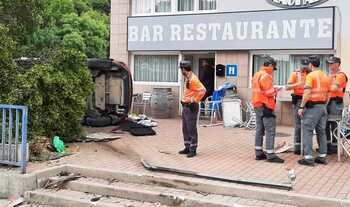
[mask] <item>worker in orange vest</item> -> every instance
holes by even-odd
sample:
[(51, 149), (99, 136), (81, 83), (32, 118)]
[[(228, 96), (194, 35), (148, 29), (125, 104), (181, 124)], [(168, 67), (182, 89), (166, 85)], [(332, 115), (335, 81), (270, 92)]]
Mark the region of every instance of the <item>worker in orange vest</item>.
[[(327, 63), (328, 63), (331, 71), (330, 78), (331, 79), (330, 98), (328, 105), (327, 104), (328, 117), (331, 118), (340, 120), (342, 116), (343, 106), (344, 108), (343, 100), (348, 80), (347, 75), (340, 70), (341, 60), (340, 58), (332, 56), (327, 59)], [(332, 154), (337, 152), (337, 140), (335, 136), (331, 137), (331, 132), (335, 132), (334, 131), (337, 125), (334, 121), (328, 121), (326, 126), (327, 144), (328, 154)]]
[[(302, 165), (313, 166), (317, 163), (327, 165), (327, 148), (326, 133), (327, 111), (326, 104), (328, 100), (328, 95), (330, 87), (330, 81), (328, 76), (319, 68), (320, 64), (320, 59), (316, 56), (310, 56), (309, 59), (309, 66), (312, 72), (307, 75), (306, 78), (303, 97), (298, 112), (299, 116), (301, 116), (303, 121), (302, 125), (303, 129), (303, 138), (304, 154), (304, 158), (297, 162)], [(319, 139), (319, 149), (317, 158), (313, 160), (313, 139), (312, 141), (315, 129)]]
[(181, 72), (184, 77), (185, 88), (184, 95), (182, 99), (181, 103), (183, 107), (182, 116), (182, 126), (184, 142), (185, 148), (178, 153), (181, 154), (186, 154), (189, 159), (197, 155), (198, 138), (197, 123), (197, 118), (199, 110), (199, 104), (202, 99), (206, 93), (206, 89), (203, 84), (199, 81), (198, 77), (192, 72), (192, 65), (190, 61), (181, 61), (180, 64)]
[[(255, 109), (256, 115), (256, 125), (255, 146), (255, 150), (256, 160), (267, 160), (268, 162), (279, 163), (284, 163), (284, 160), (278, 157), (274, 152), (274, 146), (276, 131), (276, 117), (274, 113), (276, 103), (275, 99), (279, 89), (274, 88), (273, 81), (273, 71), (276, 70), (276, 61), (272, 57), (266, 56), (264, 61), (264, 65), (259, 72), (254, 75), (252, 83), (253, 89), (252, 99), (253, 105)], [(263, 148), (263, 138), (266, 133), (266, 154), (264, 153)]]
[(292, 96), (292, 100), (294, 115), (294, 154), (300, 155), (301, 149), (301, 119), (299, 115), (298, 116), (298, 111), (302, 98), (304, 91), (304, 87), (306, 76), (310, 71), (309, 66), (309, 61), (306, 57), (300, 60), (301, 69), (297, 70), (292, 73), (288, 82), (288, 85), (286, 86), (286, 90), (293, 90)]

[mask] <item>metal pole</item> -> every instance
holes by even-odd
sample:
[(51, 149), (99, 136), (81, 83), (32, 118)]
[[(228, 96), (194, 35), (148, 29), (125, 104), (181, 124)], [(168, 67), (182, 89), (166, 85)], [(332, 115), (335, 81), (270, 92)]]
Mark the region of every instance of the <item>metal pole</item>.
[(303, 146), (304, 148), (304, 142), (303, 144), (304, 140), (303, 134), (304, 132), (303, 127), (304, 129), (303, 124), (303, 117), (301, 117), (301, 137), (300, 135), (301, 139), (301, 143), (299, 144), (301, 144), (301, 148), (300, 152), (301, 154), (300, 155), (303, 160), (303, 154), (304, 150)]

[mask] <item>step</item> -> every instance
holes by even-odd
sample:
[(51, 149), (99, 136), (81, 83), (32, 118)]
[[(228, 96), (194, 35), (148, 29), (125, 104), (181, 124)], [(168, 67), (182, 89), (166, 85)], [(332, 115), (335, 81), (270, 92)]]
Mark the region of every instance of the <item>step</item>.
[[(75, 191), (67, 190), (61, 190), (57, 191), (53, 190), (38, 190), (34, 191), (26, 192), (25, 198), (28, 203), (23, 206), (28, 207), (34, 206), (37, 207), (169, 207), (158, 203), (153, 203), (136, 201), (113, 197), (87, 193)], [(96, 202), (91, 200), (95, 198), (99, 199)]]
[(186, 190), (173, 188), (170, 186), (164, 186), (164, 187), (152, 185), (122, 182), (117, 180), (108, 180), (93, 178), (82, 178), (78, 180), (69, 182), (66, 186), (67, 189), (74, 191), (78, 191), (106, 195), (120, 198), (157, 203), (169, 206), (184, 206), (193, 207), (191, 206), (221, 207), (232, 206), (230, 207), (251, 206), (272, 206), (277, 207), (281, 206), (288, 207), (292, 206), (278, 204), (270, 202), (260, 201), (249, 199), (245, 199), (238, 197), (226, 196), (214, 194), (207, 194)]

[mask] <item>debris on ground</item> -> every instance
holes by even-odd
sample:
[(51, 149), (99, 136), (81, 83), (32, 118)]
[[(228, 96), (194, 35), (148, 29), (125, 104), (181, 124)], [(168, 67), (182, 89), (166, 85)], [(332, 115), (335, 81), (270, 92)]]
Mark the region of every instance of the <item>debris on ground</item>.
[(162, 150), (159, 150), (159, 153), (170, 155), (173, 154), (171, 152)]
[(64, 143), (59, 136), (55, 136), (53, 139), (53, 145), (55, 149), (58, 153), (64, 153), (65, 149), (65, 147)]
[(153, 165), (141, 158), (141, 162), (145, 169), (149, 170), (150, 171), (161, 172), (174, 174), (191, 177), (198, 178), (206, 179), (208, 180), (217, 181), (247, 185), (261, 187), (271, 188), (283, 190), (291, 190), (293, 187), (291, 183), (279, 183), (271, 181), (257, 180), (252, 180), (236, 178), (228, 177), (214, 176), (202, 173), (172, 168), (161, 166)]
[(131, 135), (136, 136), (152, 136), (156, 135), (156, 132), (150, 126), (146, 126), (142, 125), (130, 120), (127, 121), (122, 123), (118, 125), (118, 127), (112, 130), (112, 132), (123, 131), (131, 132), (130, 133)]
[[(67, 175), (65, 174), (61, 174), (57, 177), (49, 178), (46, 182), (43, 187), (45, 189), (54, 189), (58, 190), (62, 189), (67, 182), (71, 181), (76, 180), (82, 177), (78, 174), (71, 174)], [(61, 176), (62, 175), (64, 176)]]
[(91, 202), (96, 202), (100, 200), (101, 200), (101, 198), (105, 197), (101, 195), (102, 196), (96, 196), (90, 199)]
[(16, 207), (24, 203), (25, 201), (23, 197), (18, 197), (20, 198), (11, 199), (10, 197), (9, 201), (10, 199), (10, 204), (6, 206), (9, 207)]
[(88, 134), (86, 137), (85, 142), (107, 142), (122, 138), (120, 137), (122, 136), (117, 135), (113, 133), (108, 133), (98, 132), (100, 133), (96, 133)]

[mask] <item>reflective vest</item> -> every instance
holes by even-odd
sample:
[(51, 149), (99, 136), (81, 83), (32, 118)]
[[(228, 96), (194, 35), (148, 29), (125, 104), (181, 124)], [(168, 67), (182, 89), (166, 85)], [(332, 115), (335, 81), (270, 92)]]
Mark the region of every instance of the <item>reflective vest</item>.
[[(335, 74), (330, 75), (331, 81), (331, 85), (333, 85), (337, 84), (338, 86), (337, 90), (333, 91), (330, 92), (330, 97), (333, 98), (338, 97), (343, 98), (345, 94), (346, 87), (347, 85), (348, 79), (345, 73), (339, 71)], [(341, 79), (343, 75), (344, 79)]]
[(323, 71), (319, 70), (315, 70), (307, 75), (306, 80), (306, 86), (311, 87), (311, 92), (310, 97), (308, 101), (315, 102), (326, 102), (328, 97), (328, 93), (330, 88), (330, 80), (329, 78)]
[[(305, 72), (300, 71), (296, 71), (291, 74), (291, 76), (290, 81), (287, 83), (292, 84), (293, 84), (301, 82), (305, 83), (305, 81), (307, 73)], [(304, 86), (298, 86), (293, 89), (294, 91), (293, 93), (298, 96), (303, 96), (304, 90)]]
[(273, 86), (273, 79), (271, 75), (267, 72), (268, 68), (267, 67), (263, 67), (260, 71), (255, 74), (252, 81), (252, 90), (253, 94), (252, 95), (252, 99), (253, 105), (255, 108), (264, 106), (264, 105), (268, 108), (274, 110), (276, 105), (275, 97), (276, 93), (276, 91), (274, 87)]

